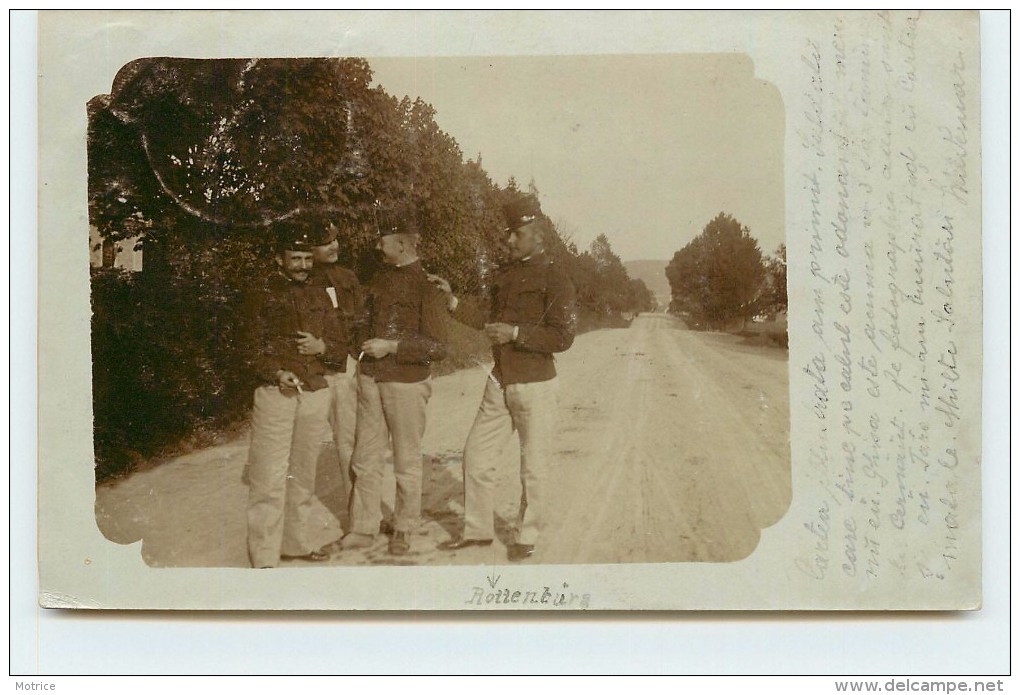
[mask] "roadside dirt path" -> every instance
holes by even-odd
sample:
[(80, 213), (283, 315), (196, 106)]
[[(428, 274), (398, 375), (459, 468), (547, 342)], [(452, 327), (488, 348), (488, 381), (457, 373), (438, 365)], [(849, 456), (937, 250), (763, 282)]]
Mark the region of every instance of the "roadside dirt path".
[[(749, 344), (735, 335), (686, 331), (679, 319), (652, 314), (637, 317), (629, 329), (601, 330), (579, 336), (570, 350), (557, 358), (561, 384), (556, 454), (549, 479), (551, 505), (546, 534), (529, 563), (581, 563), (731, 561), (746, 557), (756, 547), (761, 530), (777, 522), (789, 506), (791, 487), (786, 350)], [(244, 513), (247, 491), (240, 478), (249, 447), (246, 433), (231, 443), (191, 453), (97, 488), (96, 517), (104, 536), (118, 543), (142, 542), (142, 557), (152, 566), (247, 566)], [(487, 378), (480, 366), (436, 379), (425, 439), (424, 525), (412, 540), (412, 553), (399, 558), (388, 556), (383, 535), (370, 550), (335, 553), (331, 564), (503, 564), (520, 495), (518, 445), (513, 438), (498, 463), (497, 543), (449, 554), (435, 546), (459, 532), (462, 509), (461, 451)], [(315, 540), (324, 546), (338, 539), (346, 522), (345, 501), (334, 448), (326, 443), (320, 460), (313, 522)], [(386, 485), (391, 505), (393, 484), (390, 468)]]

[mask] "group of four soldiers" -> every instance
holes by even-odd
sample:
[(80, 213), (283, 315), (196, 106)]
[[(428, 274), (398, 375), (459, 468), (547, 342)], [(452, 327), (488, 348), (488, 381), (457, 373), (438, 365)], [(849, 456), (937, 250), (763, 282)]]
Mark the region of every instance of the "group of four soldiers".
[[(389, 533), (388, 552), (404, 556), (421, 518), (423, 465), (422, 446), (431, 387), (430, 366), (447, 357), (447, 316), (486, 332), (495, 361), (464, 449), (464, 523), (462, 535), (439, 545), (447, 551), (491, 544), (494, 538), (495, 468), (500, 452), (514, 430), (520, 435), (522, 492), (516, 534), (507, 554), (513, 562), (532, 556), (544, 518), (547, 474), (554, 430), (557, 381), (553, 355), (572, 346), (576, 322), (574, 288), (564, 272), (543, 251), (548, 223), (531, 197), (505, 207), (510, 262), (488, 285), (481, 310), (455, 297), (447, 280), (425, 272), (418, 256), (419, 231), (411, 214), (395, 214), (379, 222), (377, 246), (384, 263), (363, 288), (354, 273), (337, 264), (339, 247), (335, 225), (301, 214), (274, 225), (278, 243), (275, 264), (264, 283), (248, 294), (243, 313), (258, 383), (254, 396), (251, 445), (246, 474), (249, 490), (247, 517), (249, 557), (254, 568), (276, 567), (281, 560), (326, 561), (331, 553), (310, 546), (308, 524), (314, 498), (317, 463), (325, 430), (331, 424), (347, 495), (350, 530), (339, 543), (342, 550), (372, 547), (381, 528)], [(396, 492), (392, 520), (382, 520), (382, 486), (388, 440), (392, 445)]]

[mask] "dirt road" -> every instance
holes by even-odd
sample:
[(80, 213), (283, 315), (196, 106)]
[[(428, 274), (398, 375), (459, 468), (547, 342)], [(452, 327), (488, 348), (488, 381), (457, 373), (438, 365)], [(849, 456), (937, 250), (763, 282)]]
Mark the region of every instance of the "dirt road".
[[(662, 315), (641, 315), (626, 329), (601, 330), (579, 336), (570, 350), (557, 358), (561, 384), (556, 453), (549, 478), (550, 507), (547, 530), (530, 563), (579, 563), (729, 561), (744, 558), (756, 547), (761, 530), (777, 522), (789, 506), (791, 490), (786, 350), (751, 344), (734, 335), (686, 331), (679, 320)], [(244, 511), (247, 489), (240, 480), (249, 441), (246, 434), (228, 444), (195, 452), (97, 488), (96, 517), (105, 537), (120, 544), (142, 541), (142, 557), (153, 566), (247, 566)], [(511, 439), (499, 462), (500, 500), (497, 509), (497, 543), (453, 553), (436, 550), (437, 544), (459, 532), (461, 512), (461, 450), (484, 386), (485, 375), (480, 367), (436, 379), (425, 439), (424, 523), (407, 557), (388, 556), (382, 535), (371, 550), (335, 553), (332, 564), (503, 564), (520, 494), (518, 445)], [(323, 546), (337, 540), (346, 521), (345, 504), (334, 448), (326, 444), (319, 466), (316, 507), (313, 517), (315, 540)], [(386, 484), (392, 502), (392, 470)]]

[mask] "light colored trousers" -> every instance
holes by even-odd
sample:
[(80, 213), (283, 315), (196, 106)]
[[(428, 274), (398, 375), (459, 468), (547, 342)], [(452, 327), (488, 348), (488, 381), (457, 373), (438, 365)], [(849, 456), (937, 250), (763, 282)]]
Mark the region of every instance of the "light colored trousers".
[(522, 489), (517, 526), (517, 543), (534, 545), (539, 537), (544, 515), (545, 487), (555, 426), (558, 378), (547, 381), (509, 385), (504, 389), (491, 379), (487, 381), (481, 404), (467, 439), (464, 452), (465, 539), (490, 539), (494, 537), (494, 475), (498, 458), (513, 431), (518, 431), (521, 449), (520, 474)]
[(276, 385), (256, 388), (252, 416), (252, 438), (249, 453), (249, 499), (247, 511), (247, 538), (250, 561), (254, 567), (273, 567), (279, 563), (280, 555), (303, 555), (312, 551), (307, 542), (307, 525), (313, 501), (317, 461), (328, 426), (331, 393), (329, 388), (300, 394), (294, 391), (282, 392)]
[(357, 404), (357, 383), (354, 367), (349, 366), (354, 363), (352, 359), (349, 363), (348, 372), (329, 374), (325, 377), (332, 395), (332, 401), (329, 417), (333, 438), (338, 456), (345, 500), (349, 502), (352, 490), (351, 463), (355, 441)]
[(351, 466), (354, 479), (354, 486), (350, 508), (353, 532), (374, 535), (378, 532), (381, 519), (381, 490), (388, 436), (392, 441), (396, 489), (393, 526), (396, 531), (411, 532), (420, 524), (423, 470), (421, 444), (426, 422), (426, 407), (432, 391), (431, 380), (414, 383), (378, 382), (373, 378), (359, 373), (356, 441)]

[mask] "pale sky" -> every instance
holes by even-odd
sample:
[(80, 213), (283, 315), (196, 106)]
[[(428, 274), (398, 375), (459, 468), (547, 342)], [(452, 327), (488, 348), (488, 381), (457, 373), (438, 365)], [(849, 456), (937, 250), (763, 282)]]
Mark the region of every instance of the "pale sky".
[(435, 107), (437, 124), (458, 141), (466, 158), (482, 157), (482, 165), (500, 186), (513, 174), (523, 188), (534, 177), (545, 213), (572, 233), (574, 241), (583, 249), (600, 233), (605, 233), (622, 260), (669, 259), (722, 210), (748, 226), (766, 254), (785, 241), (783, 173), (784, 108), (777, 88), (754, 77), (752, 60), (744, 54), (678, 54), (672, 55), (436, 58), (369, 58), (376, 82), (395, 97), (420, 97)]

